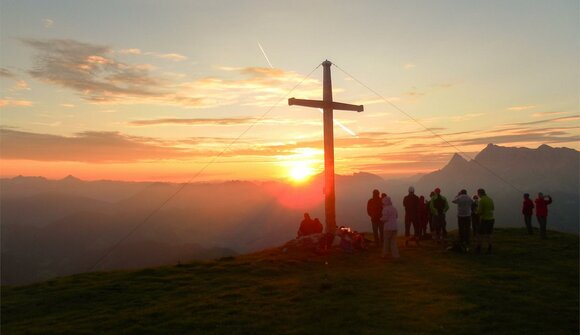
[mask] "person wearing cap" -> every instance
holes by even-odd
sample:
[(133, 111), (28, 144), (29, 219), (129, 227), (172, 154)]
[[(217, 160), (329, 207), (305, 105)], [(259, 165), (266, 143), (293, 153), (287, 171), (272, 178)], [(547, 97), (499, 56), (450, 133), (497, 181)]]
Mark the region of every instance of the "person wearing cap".
[(473, 202), (470, 196), (467, 195), (467, 191), (464, 189), (462, 189), (455, 198), (452, 202), (457, 204), (458, 229), (459, 231), (459, 242), (466, 248), (470, 241), (471, 210), (471, 207)]
[(487, 195), (485, 190), (480, 188), (477, 192), (479, 197), (479, 203), (477, 213), (480, 219), (480, 225), (478, 237), (478, 243), (476, 249), (477, 253), (481, 252), (481, 248), (482, 242), (486, 241), (488, 245), (487, 253), (492, 253), (492, 237), (493, 229), (495, 221), (494, 216), (494, 203), (492, 199)]
[(540, 235), (542, 239), (546, 239), (546, 231), (548, 211), (548, 205), (552, 204), (552, 199), (550, 195), (544, 196), (542, 192), (538, 192), (538, 196), (535, 200), (536, 211), (536, 215), (538, 222), (540, 226)]
[(383, 206), (379, 190), (375, 189), (372, 194), (372, 198), (369, 199), (367, 203), (367, 213), (371, 219), (371, 222), (373, 231), (375, 246), (379, 248), (382, 244), (383, 236), (383, 224), (381, 221)]
[(414, 194), (415, 190), (413, 186), (408, 187), (408, 195), (404, 197), (403, 201), (403, 205), (405, 209), (405, 236), (408, 238), (410, 235), (410, 228), (412, 224), (414, 231), (414, 236), (417, 240), (420, 236), (419, 235), (420, 229), (418, 220), (419, 212), (419, 199), (417, 195)]
[(522, 213), (524, 217), (524, 222), (527, 229), (529, 235), (533, 235), (533, 231), (531, 221), (532, 216), (534, 207), (534, 204), (530, 198), (530, 197), (529, 193), (524, 193), (523, 198)]
[(383, 193), (382, 201), (383, 205), (382, 214), (382, 219), (384, 223), (384, 237), (382, 253), (382, 257), (385, 258), (390, 250), (392, 258), (397, 259), (400, 257), (398, 248), (397, 243), (397, 236), (398, 226), (397, 222), (398, 214), (392, 203), (392, 199)]
[(442, 197), (440, 188), (436, 188), (430, 202), (430, 208), (432, 215), (433, 224), (435, 231), (435, 239), (439, 242), (445, 239), (447, 234), (446, 227), (446, 219), (445, 215), (449, 208), (448, 201), (443, 195)]

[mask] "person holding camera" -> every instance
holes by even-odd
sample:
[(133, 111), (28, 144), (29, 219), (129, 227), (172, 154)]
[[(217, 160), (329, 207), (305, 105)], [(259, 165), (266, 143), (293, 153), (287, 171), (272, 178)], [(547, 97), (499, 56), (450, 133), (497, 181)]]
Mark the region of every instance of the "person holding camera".
[(546, 230), (548, 211), (548, 207), (552, 202), (552, 198), (548, 195), (544, 196), (542, 192), (538, 192), (538, 196), (535, 200), (536, 214), (537, 219), (540, 226), (540, 235), (542, 239), (546, 239)]

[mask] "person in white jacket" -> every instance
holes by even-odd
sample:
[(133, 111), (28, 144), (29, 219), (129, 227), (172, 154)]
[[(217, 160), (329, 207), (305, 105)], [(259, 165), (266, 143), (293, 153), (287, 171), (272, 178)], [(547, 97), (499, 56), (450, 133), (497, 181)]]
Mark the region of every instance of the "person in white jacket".
[(383, 208), (382, 215), (382, 219), (384, 226), (384, 236), (382, 256), (383, 258), (387, 256), (389, 249), (393, 258), (400, 258), (397, 242), (397, 238), (398, 224), (397, 222), (398, 214), (392, 203), (392, 199), (383, 193), (382, 196)]

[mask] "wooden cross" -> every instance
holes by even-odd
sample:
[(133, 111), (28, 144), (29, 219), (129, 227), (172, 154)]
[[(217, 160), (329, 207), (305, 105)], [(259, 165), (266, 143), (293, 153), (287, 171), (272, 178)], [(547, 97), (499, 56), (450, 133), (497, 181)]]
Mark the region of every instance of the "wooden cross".
[(324, 188), (325, 200), (325, 224), (327, 233), (332, 233), (336, 230), (335, 191), (334, 156), (333, 119), (333, 110), (345, 110), (361, 112), (364, 110), (363, 105), (352, 105), (333, 101), (332, 95), (331, 72), (330, 68), (332, 63), (327, 60), (322, 63), (323, 67), (323, 100), (310, 100), (290, 98), (288, 101), (289, 106), (296, 105), (323, 109), (324, 148), (325, 176), (325, 184)]

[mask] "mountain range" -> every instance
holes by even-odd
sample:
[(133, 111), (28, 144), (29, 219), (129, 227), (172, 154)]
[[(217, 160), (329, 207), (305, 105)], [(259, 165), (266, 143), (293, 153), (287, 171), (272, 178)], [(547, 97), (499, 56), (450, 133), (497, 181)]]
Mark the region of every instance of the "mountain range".
[[(294, 238), (303, 213), (308, 212), (324, 221), (323, 175), (317, 175), (307, 184), (295, 185), (275, 181), (265, 182), (231, 181), (218, 183), (193, 183), (186, 185), (152, 182), (83, 181), (71, 176), (58, 180), (50, 180), (40, 177), (18, 177), (0, 180), (2, 284), (21, 284), (69, 274), (97, 270), (131, 268), (229, 256), (279, 245)], [(402, 199), (410, 185), (414, 186), (417, 194), (426, 196), (437, 186), (450, 201), (460, 189), (466, 188), (471, 195), (480, 187), (486, 189), (496, 204), (496, 226), (513, 227), (523, 226), (520, 211), (523, 191), (534, 195), (540, 191), (553, 197), (548, 224), (549, 229), (578, 233), (579, 211), (579, 151), (566, 148), (554, 148), (544, 145), (536, 149), (503, 147), (490, 144), (473, 159), (467, 160), (456, 153), (444, 168), (413, 180), (385, 180), (378, 176), (363, 172), (348, 176), (336, 176), (337, 223), (361, 231), (369, 231), (370, 225), (366, 212), (366, 202), (375, 188), (387, 193), (395, 200), (395, 205), (402, 214)], [(454, 230), (456, 210), (451, 204), (447, 226)]]

